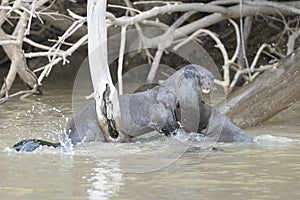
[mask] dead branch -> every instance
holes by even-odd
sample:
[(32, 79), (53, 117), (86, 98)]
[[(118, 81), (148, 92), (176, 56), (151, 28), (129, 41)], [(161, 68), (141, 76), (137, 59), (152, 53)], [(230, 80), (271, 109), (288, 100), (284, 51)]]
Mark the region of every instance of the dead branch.
[[(264, 4), (259, 7), (255, 3), (251, 4), (251, 3), (240, 6), (240, 5), (228, 7), (213, 7), (214, 2), (207, 4), (201, 5), (203, 8), (196, 10), (202, 12), (207, 12), (206, 8), (210, 6), (210, 11), (214, 13), (189, 24), (178, 28), (174, 29), (173, 34), (169, 34), (167, 39), (164, 34), (150, 39), (146, 38), (143, 36), (141, 40), (144, 42), (144, 46), (157, 48), (157, 50), (151, 69), (148, 75), (147, 82), (149, 83), (154, 76), (165, 48), (171, 45), (163, 45), (169, 42), (173, 43), (175, 39), (183, 36), (182, 32), (188, 34), (195, 32), (198, 34), (197, 29), (208, 26), (225, 19), (246, 16), (252, 16), (258, 13), (257, 12), (265, 14), (277, 14), (275, 8), (286, 14), (292, 13), (296, 14), (300, 13), (300, 10), (292, 5), (286, 3), (282, 8), (277, 4)], [(131, 17), (116, 18), (109, 12), (106, 18), (110, 19), (112, 24), (119, 25), (128, 25), (137, 23), (148, 18), (163, 14), (165, 13), (168, 6), (168, 12), (181, 12), (194, 9), (189, 6), (197, 7), (197, 3), (195, 4), (177, 4), (157, 7), (144, 12), (137, 12), (138, 14)], [(220, 49), (224, 59), (224, 64), (223, 68), (224, 72), (224, 80), (220, 81), (216, 80), (216, 83), (222, 85), (227, 93), (230, 92), (235, 85), (238, 78), (246, 73), (248, 74), (248, 80), (252, 80), (258, 74), (257, 70), (252, 70), (253, 75), (247, 62), (247, 58), (245, 55), (247, 70), (242, 69), (235, 77), (233, 82), (230, 81), (230, 63), (234, 63), (237, 52), (233, 55), (234, 60), (229, 61), (226, 49), (220, 45), (217, 45)], [(241, 40), (241, 43), (243, 47), (243, 53), (246, 54), (246, 44), (247, 34), (246, 38)], [(225, 1), (228, 3), (240, 3), (240, 1)], [(221, 44), (220, 40), (215, 38), (216, 44)], [(215, 2), (215, 4), (222, 5), (222, 1)], [(240, 42), (237, 42), (238, 44), (236, 49), (240, 49)], [(250, 29), (245, 31), (245, 34), (250, 32)], [(241, 37), (245, 36), (241, 33)], [(236, 38), (240, 41), (239, 37)], [(297, 6), (300, 6), (299, 2)], [(244, 32), (243, 29), (240, 31)]]
[[(249, 65), (247, 56), (246, 51), (247, 37), (247, 35), (246, 35), (248, 30), (244, 31), (243, 14), (243, 2), (244, 1), (240, 0), (240, 28), (241, 44), (241, 48), (242, 46), (240, 53), (241, 51), (241, 60), (244, 60), (245, 66), (248, 70), (248, 75), (250, 78), (251, 80), (251, 74), (249, 68), (250, 68)], [(246, 20), (248, 19), (252, 16), (247, 16), (249, 17), (246, 17), (245, 21), (250, 23), (251, 26), (250, 20)], [(250, 25), (246, 23), (245, 22), (245, 27)], [(245, 39), (244, 36), (246, 36), (246, 37)]]
[(35, 87), (34, 89), (28, 90), (19, 91), (13, 94), (9, 95), (8, 96), (8, 92), (5, 96), (5, 97), (0, 98), (0, 104), (2, 104), (11, 99), (15, 97), (27, 94), (35, 94), (39, 93), (36, 89)]
[[(197, 30), (201, 28), (204, 28), (217, 23), (226, 19), (232, 18), (239, 18), (240, 16), (240, 6), (238, 5), (234, 5), (236, 6), (231, 6), (227, 8), (228, 12), (227, 14), (214, 13), (181, 27), (175, 32), (175, 36), (173, 37), (177, 38), (183, 35), (188, 35)], [(277, 10), (272, 7), (262, 7), (251, 5), (244, 5), (243, 10), (243, 17), (257, 15), (258, 13), (264, 15), (274, 14), (278, 14)], [(299, 1), (294, 1), (292, 2), (283, 2), (279, 3), (287, 6), (291, 6), (290, 5), (296, 8), (297, 8), (297, 12), (295, 13), (278, 8), (278, 9), (282, 14), (286, 15), (290, 15), (299, 13), (300, 3)], [(239, 0), (234, 2), (239, 3)], [(213, 9), (212, 12), (214, 12)]]
[[(156, 71), (164, 52), (171, 46), (175, 45), (174, 49), (178, 48), (191, 39), (197, 40), (199, 34), (204, 33), (213, 38), (221, 52), (224, 61), (223, 68), (223, 80), (216, 80), (216, 83), (222, 85), (227, 92), (231, 91), (236, 84), (238, 79), (242, 77), (247, 81), (251, 81), (264, 70), (274, 65), (257, 66), (258, 61), (262, 53), (275, 58), (281, 58), (285, 56), (276, 51), (270, 45), (262, 46), (258, 49), (250, 68), (246, 69), (242, 66), (235, 63), (242, 46), (246, 55), (247, 45), (247, 33), (249, 34), (251, 30), (247, 23), (247, 19), (251, 19), (251, 16), (271, 14), (282, 16), (282, 22), (285, 28), (281, 35), (289, 35), (289, 40), (287, 44), (289, 54), (295, 47), (295, 42), (300, 34), (299, 29), (292, 28), (285, 19), (285, 15), (294, 15), (300, 13), (300, 1), (286, 2), (245, 1), (237, 0), (211, 1), (210, 3), (183, 3), (175, 1), (141, 1), (132, 3), (128, 0), (125, 0), (125, 6), (117, 5), (108, 5), (111, 7), (127, 10), (130, 16), (115, 17), (112, 13), (106, 12), (106, 23), (122, 27), (118, 70), (119, 90), (122, 94), (122, 79), (123, 63), (126, 39), (126, 28), (133, 25), (138, 31), (140, 42), (140, 49), (144, 49), (149, 61), (153, 60), (147, 79), (148, 84), (154, 78)], [(62, 65), (68, 63), (67, 57), (87, 42), (86, 29), (86, 17), (79, 15), (67, 9), (68, 16), (49, 9), (54, 4), (48, 0), (30, 1), (14, 0), (16, 1), (2, 0), (0, 7), (0, 26), (5, 22), (15, 25), (9, 20), (12, 18), (16, 19), (17, 23), (12, 34), (8, 34), (0, 27), (0, 43), (11, 62), (11, 66), (4, 84), (0, 92), (0, 96), (5, 94), (11, 88), (17, 74), (19, 75), (24, 82), (32, 88), (37, 84), (41, 85), (44, 78), (49, 75), (53, 66), (62, 61)], [(245, 20), (245, 27), (238, 28), (235, 22), (231, 22), (235, 30), (237, 43), (234, 54), (230, 60), (227, 50), (218, 36), (204, 28), (226, 19), (248, 17)], [(64, 34), (57, 35), (57, 39), (48, 40), (46, 45), (29, 39), (28, 34), (37, 33), (33, 28), (33, 23), (34, 19), (41, 23), (46, 20), (59, 29), (64, 30)], [(33, 72), (27, 67), (26, 58), (34, 58), (36, 57), (49, 57), (49, 63), (40, 67)], [(167, 29), (164, 33), (153, 38), (147, 38), (142, 31), (141, 27), (142, 23), (145, 27), (153, 25)], [(154, 18), (160, 15), (175, 13), (173, 12), (181, 12), (185, 14), (170, 26)], [(193, 22), (190, 22), (183, 25), (187, 18), (196, 12), (212, 13)], [(147, 11), (139, 10), (133, 6), (138, 4), (152, 4), (157, 6)], [(23, 43), (29, 44), (30, 46), (35, 47), (35, 51), (24, 53), (22, 49)], [(157, 48), (154, 59), (147, 48)], [(234, 79), (230, 81), (230, 68), (235, 70)], [(68, 38), (76, 35), (76, 42), (66, 42)], [(33, 73), (42, 71), (38, 79)], [(263, 51), (266, 47), (268, 51)], [(241, 41), (240, 36), (244, 37)], [(46, 2), (48, 6), (44, 6)], [(249, 30), (245, 30), (248, 26)], [(237, 34), (240, 30), (241, 34)]]
[[(51, 57), (51, 56), (48, 57), (49, 61), (53, 61), (56, 57), (56, 54), (60, 49), (65, 40), (69, 37), (75, 32), (86, 22), (86, 18), (83, 18), (76, 21), (68, 28), (64, 34), (60, 37), (59, 38), (58, 42), (52, 46), (48, 52), (55, 52), (54, 56)], [(64, 58), (63, 64), (65, 64), (66, 60)]]
[[(44, 0), (28, 2), (18, 0), (13, 2), (12, 6), (9, 6), (9, 1), (4, 1), (1, 3), (0, 18), (0, 26), (11, 17), (12, 13), (15, 13), (19, 15), (19, 19), (12, 34), (6, 34), (2, 28), (0, 28), (0, 43), (11, 62), (11, 65), (5, 81), (0, 92), (0, 97), (4, 95), (12, 86), (17, 74), (18, 74), (23, 81), (31, 88), (35, 88), (40, 85), (44, 77), (48, 76), (53, 66), (63, 60), (63, 64), (68, 63), (67, 56), (69, 56), (77, 49), (87, 41), (87, 36), (84, 36), (69, 48), (66, 50), (61, 50), (61, 46), (69, 46), (64, 41), (75, 33), (86, 21), (86, 17), (80, 17), (71, 11), (67, 12), (76, 19), (75, 20), (58, 41), (51, 47), (38, 43), (27, 38), (25, 36), (31, 34), (32, 18), (38, 18), (42, 22), (40, 15), (53, 15), (53, 14), (44, 12), (48, 9), (43, 7), (44, 4), (49, 2), (49, 0)], [(50, 63), (32, 72), (27, 66), (26, 58), (39, 57), (41, 56), (48, 57), (50, 58)], [(24, 42), (32, 46), (42, 50), (46, 50), (46, 52), (37, 52), (23, 53), (22, 47)], [(34, 72), (40, 71), (43, 70), (38, 80)], [(54, 14), (56, 16), (64, 16), (60, 14)], [(19, 95), (12, 95), (9, 99)]]
[[(23, 38), (25, 34), (26, 26), (27, 21), (29, 17), (29, 15), (27, 12), (23, 12), (21, 16), (15, 29), (13, 34), (16, 35), (16, 39), (18, 43), (14, 45), (7, 45), (3, 46), (3, 48), (5, 52), (11, 61), (11, 66), (6, 79), (6, 85), (7, 86), (3, 85), (0, 92), (0, 97), (1, 97), (6, 93), (6, 89), (4, 88), (10, 89), (14, 81), (17, 74), (18, 74), (23, 81), (29, 86), (33, 88), (36, 83), (37, 80), (35, 75), (28, 69), (25, 58), (24, 57), (22, 49)], [(0, 28), (0, 40), (8, 38), (7, 34)], [(12, 9), (18, 5), (14, 5)]]
[[(169, 47), (170, 47), (174, 40), (174, 39), (173, 35), (175, 30), (186, 21), (189, 17), (195, 13), (196, 12), (191, 11), (186, 13), (182, 16), (170, 26), (170, 27), (162, 36), (163, 41), (162, 39), (158, 44), (158, 49), (156, 53), (151, 67), (147, 77), (147, 84), (151, 84), (154, 78), (159, 65), (160, 60), (164, 50)], [(149, 39), (146, 41), (149, 42)]]
[(128, 17), (124, 18), (124, 17), (119, 18), (115, 18), (112, 14), (106, 16), (111, 20), (113, 24), (120, 26), (128, 25), (137, 23), (142, 21), (148, 18), (155, 17), (155, 16), (167, 13), (178, 12), (187, 12), (192, 11), (203, 12), (214, 13), (212, 12), (219, 13), (226, 15), (229, 14), (227, 9), (223, 7), (198, 3), (192, 3), (188, 4), (168, 5), (159, 7), (155, 7), (147, 11), (141, 13), (132, 17)]
[(299, 40), (300, 32), (300, 28), (298, 29), (290, 35), (288, 40), (287, 47), (287, 54), (289, 54), (293, 51), (294, 51), (295, 46), (295, 42), (298, 38)]
[(164, 4), (168, 5), (173, 4), (180, 4), (183, 2), (179, 1), (141, 1), (137, 2), (134, 2), (134, 5), (143, 4)]
[(122, 76), (123, 66), (123, 62), (125, 46), (126, 36), (126, 32), (127, 26), (122, 26), (121, 31), (121, 35), (120, 48), (119, 53), (118, 66), (118, 70), (117, 74), (118, 78), (119, 94), (122, 95), (123, 93), (123, 85)]
[(66, 51), (64, 52), (62, 56), (57, 57), (56, 59), (52, 61), (48, 64), (42, 67), (41, 67), (34, 71), (35, 72), (37, 72), (43, 70), (43, 71), (40, 75), (38, 79), (38, 85), (41, 85), (44, 78), (45, 77), (49, 76), (50, 73), (53, 66), (59, 63), (60, 61), (65, 60), (67, 56), (71, 56), (79, 47), (86, 43), (88, 36), (86, 35), (80, 39), (71, 47)]

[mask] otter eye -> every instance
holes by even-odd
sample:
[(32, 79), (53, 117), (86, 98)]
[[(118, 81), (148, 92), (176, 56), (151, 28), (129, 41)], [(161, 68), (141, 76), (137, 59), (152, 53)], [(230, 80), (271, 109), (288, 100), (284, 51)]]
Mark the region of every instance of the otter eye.
[(193, 76), (193, 74), (191, 70), (186, 69), (184, 73), (186, 79), (187, 78), (192, 78)]

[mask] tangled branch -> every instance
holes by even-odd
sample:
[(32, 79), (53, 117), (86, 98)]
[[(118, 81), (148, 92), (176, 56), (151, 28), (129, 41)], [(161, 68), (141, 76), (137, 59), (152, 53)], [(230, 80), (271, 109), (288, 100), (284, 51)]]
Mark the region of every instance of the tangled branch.
[[(53, 15), (46, 10), (50, 8), (45, 5), (50, 2), (49, 0), (33, 1), (29, 1), (15, 0), (12, 5), (8, 0), (1, 1), (0, 12), (0, 25), (3, 25), (5, 22), (10, 23), (9, 19), (18, 19), (17, 23), (14, 27), (14, 31), (10, 34), (1, 27), (0, 30), (0, 44), (11, 62), (10, 69), (7, 75), (0, 91), (0, 103), (2, 103), (16, 96), (27, 94), (32, 94), (37, 93), (44, 77), (49, 75), (53, 66), (62, 61), (62, 65), (68, 63), (67, 57), (69, 56), (87, 41), (87, 36), (84, 36), (72, 45), (66, 51), (61, 48), (66, 45), (65, 40), (71, 37), (86, 21), (86, 17), (79, 17), (70, 11), (68, 18), (73, 18), (74, 21), (70, 27), (66, 29), (65, 33), (60, 38), (58, 35), (58, 41), (52, 46), (45, 45), (28, 38), (31, 34), (31, 30), (33, 27), (33, 22), (35, 18), (42, 23), (41, 15), (46, 15), (50, 16)], [(37, 69), (32, 71), (31, 69), (27, 67), (27, 58), (35, 58), (38, 57), (45, 57), (49, 58), (49, 64), (42, 66)], [(17, 75), (29, 86), (29, 90), (22, 91), (9, 95), (9, 91), (11, 88)], [(23, 46), (23, 42), (38, 50), (34, 52), (24, 53)], [(42, 70), (44, 71), (37, 77), (36, 73)], [(58, 14), (54, 14), (55, 17)]]
[[(108, 9), (112, 8), (124, 11), (128, 15), (119, 17), (108, 10), (106, 15), (107, 21), (107, 27), (121, 26), (121, 38), (119, 51), (118, 70), (119, 92), (122, 93), (122, 73), (124, 66), (124, 53), (126, 49), (126, 31), (133, 26), (137, 29), (140, 45), (151, 64), (147, 79), (148, 84), (153, 80), (164, 53), (170, 49), (177, 50), (192, 40), (197, 41), (199, 37), (210, 37), (215, 43), (223, 59), (222, 69), (223, 75), (222, 80), (215, 80), (216, 84), (222, 86), (227, 94), (233, 90), (239, 79), (249, 82), (265, 70), (276, 65), (274, 63), (261, 65), (259, 61), (263, 55), (275, 60), (284, 57), (285, 52), (278, 51), (277, 45), (267, 44), (262, 44), (252, 58), (246, 55), (248, 37), (251, 32), (249, 18), (244, 22), (245, 17), (273, 15), (264, 19), (276, 22), (279, 13), (285, 29), (279, 36), (288, 36), (286, 55), (290, 53), (298, 46), (300, 31), (297, 21), (289, 25), (285, 20), (286, 15), (300, 15), (300, 2), (245, 1), (235, 0), (221, 0), (204, 3), (184, 3), (177, 1), (141, 1), (133, 2), (125, 0), (125, 6), (108, 4)], [(10, 67), (0, 91), (0, 104), (15, 96), (25, 94), (26, 90), (15, 95), (9, 92), (17, 75), (29, 86), (28, 93), (36, 93), (45, 77), (49, 76), (53, 67), (58, 63), (67, 64), (71, 55), (80, 47), (87, 43), (86, 26), (86, 17), (67, 9), (63, 14), (54, 9), (55, 1), (45, 0), (33, 0), (29, 1), (19, 0), (2, 0), (0, 7), (0, 45), (11, 62)], [(236, 42), (234, 53), (230, 52), (218, 35), (208, 28), (213, 25), (228, 19), (234, 30)], [(32, 35), (44, 32), (39, 27), (47, 21), (63, 32), (55, 32), (54, 41), (47, 38), (43, 42), (33, 39)], [(151, 38), (146, 37), (141, 26), (148, 27), (162, 27), (165, 31), (161, 34)], [(41, 57), (48, 58), (48, 63), (33, 69), (27, 66), (28, 59), (36, 59)], [(174, 13), (180, 13), (180, 17), (173, 22), (163, 22), (160, 18)], [(242, 65), (238, 60), (240, 52), (250, 60), (253, 59), (249, 68)], [(157, 49), (153, 58), (150, 52), (150, 48)], [(150, 10), (142, 9), (144, 5), (153, 6)], [(31, 47), (29, 51), (24, 51), (24, 44)], [(232, 20), (240, 17), (240, 25)], [(12, 32), (5, 29), (8, 25), (13, 28)], [(241, 50), (244, 42), (245, 50)]]
[[(215, 80), (215, 82), (223, 87), (225, 92), (227, 93), (231, 92), (236, 85), (237, 81), (241, 77), (247, 81), (252, 81), (258, 74), (275, 65), (264, 65), (257, 67), (255, 67), (261, 54), (266, 47), (270, 51), (265, 54), (271, 56), (274, 54), (276, 58), (278, 52), (270, 45), (263, 45), (259, 48), (250, 68), (247, 64), (245, 68), (237, 63), (237, 59), (243, 45), (242, 45), (248, 37), (243, 37), (244, 31), (232, 20), (230, 18), (246, 17), (255, 15), (259, 12), (261, 15), (268, 14), (275, 14), (279, 11), (283, 14), (299, 14), (300, 10), (296, 6), (300, 7), (300, 3), (296, 2), (291, 6), (291, 2), (287, 3), (261, 2), (255, 2), (243, 1), (245, 5), (240, 4), (241, 0), (227, 1), (213, 1), (210, 3), (205, 4), (195, 3), (176, 3), (172, 2), (143, 12), (131, 7), (131, 10), (138, 14), (128, 17), (123, 17), (117, 18), (111, 13), (107, 12), (107, 17), (112, 25), (125, 26), (135, 25), (142, 22), (146, 19), (167, 13), (178, 12), (186, 12), (185, 21), (193, 14), (197, 12), (206, 12), (213, 13), (181, 27), (182, 23), (178, 23), (179, 25), (172, 29), (172, 25), (167, 29), (164, 34), (158, 36), (150, 39), (141, 34), (143, 36), (140, 39), (145, 46), (155, 48), (157, 49), (152, 65), (147, 78), (147, 83), (152, 81), (154, 77), (161, 58), (163, 56), (163, 52), (173, 45), (175, 40), (184, 37), (184, 34), (189, 35), (183, 41), (173, 47), (173, 50), (177, 50), (186, 43), (204, 34), (209, 36), (216, 42), (216, 46), (220, 51), (223, 57), (224, 63), (222, 67), (223, 71), (223, 80)], [(235, 30), (237, 43), (234, 54), (230, 60), (228, 56), (228, 52), (218, 36), (209, 30), (204, 28), (223, 20), (228, 18)], [(296, 31), (290, 38), (289, 49), (294, 49), (293, 43), (292, 41), (296, 40), (299, 33)], [(162, 3), (158, 1), (153, 1), (149, 2), (141, 2), (144, 4), (157, 4)], [(231, 68), (235, 71), (233, 78), (231, 78)], [(228, 4), (232, 5), (229, 7), (222, 6)], [(241, 51), (245, 56), (246, 50)]]

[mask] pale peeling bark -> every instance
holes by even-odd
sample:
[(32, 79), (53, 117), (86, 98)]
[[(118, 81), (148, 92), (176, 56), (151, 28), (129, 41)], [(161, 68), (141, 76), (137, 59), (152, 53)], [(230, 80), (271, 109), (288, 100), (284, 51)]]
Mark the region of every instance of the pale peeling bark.
[(94, 91), (94, 97), (96, 101), (96, 110), (99, 124), (102, 131), (107, 141), (112, 142), (123, 142), (128, 140), (125, 134), (121, 133), (120, 122), (121, 116), (119, 104), (117, 91), (112, 82), (108, 64), (107, 43), (106, 11), (106, 0), (89, 0), (87, 14), (88, 12), (88, 39), (89, 63), (91, 75)]

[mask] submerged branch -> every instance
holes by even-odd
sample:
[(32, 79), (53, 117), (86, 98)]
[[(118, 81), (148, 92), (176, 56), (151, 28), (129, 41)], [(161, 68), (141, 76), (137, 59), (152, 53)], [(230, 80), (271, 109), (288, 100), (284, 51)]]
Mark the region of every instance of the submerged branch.
[(2, 104), (11, 99), (15, 97), (20, 96), (26, 94), (37, 94), (40, 92), (38, 91), (34, 88), (35, 89), (27, 90), (19, 91), (13, 94), (9, 95), (8, 96), (8, 92), (5, 97), (1, 98), (0, 99), (0, 104)]

